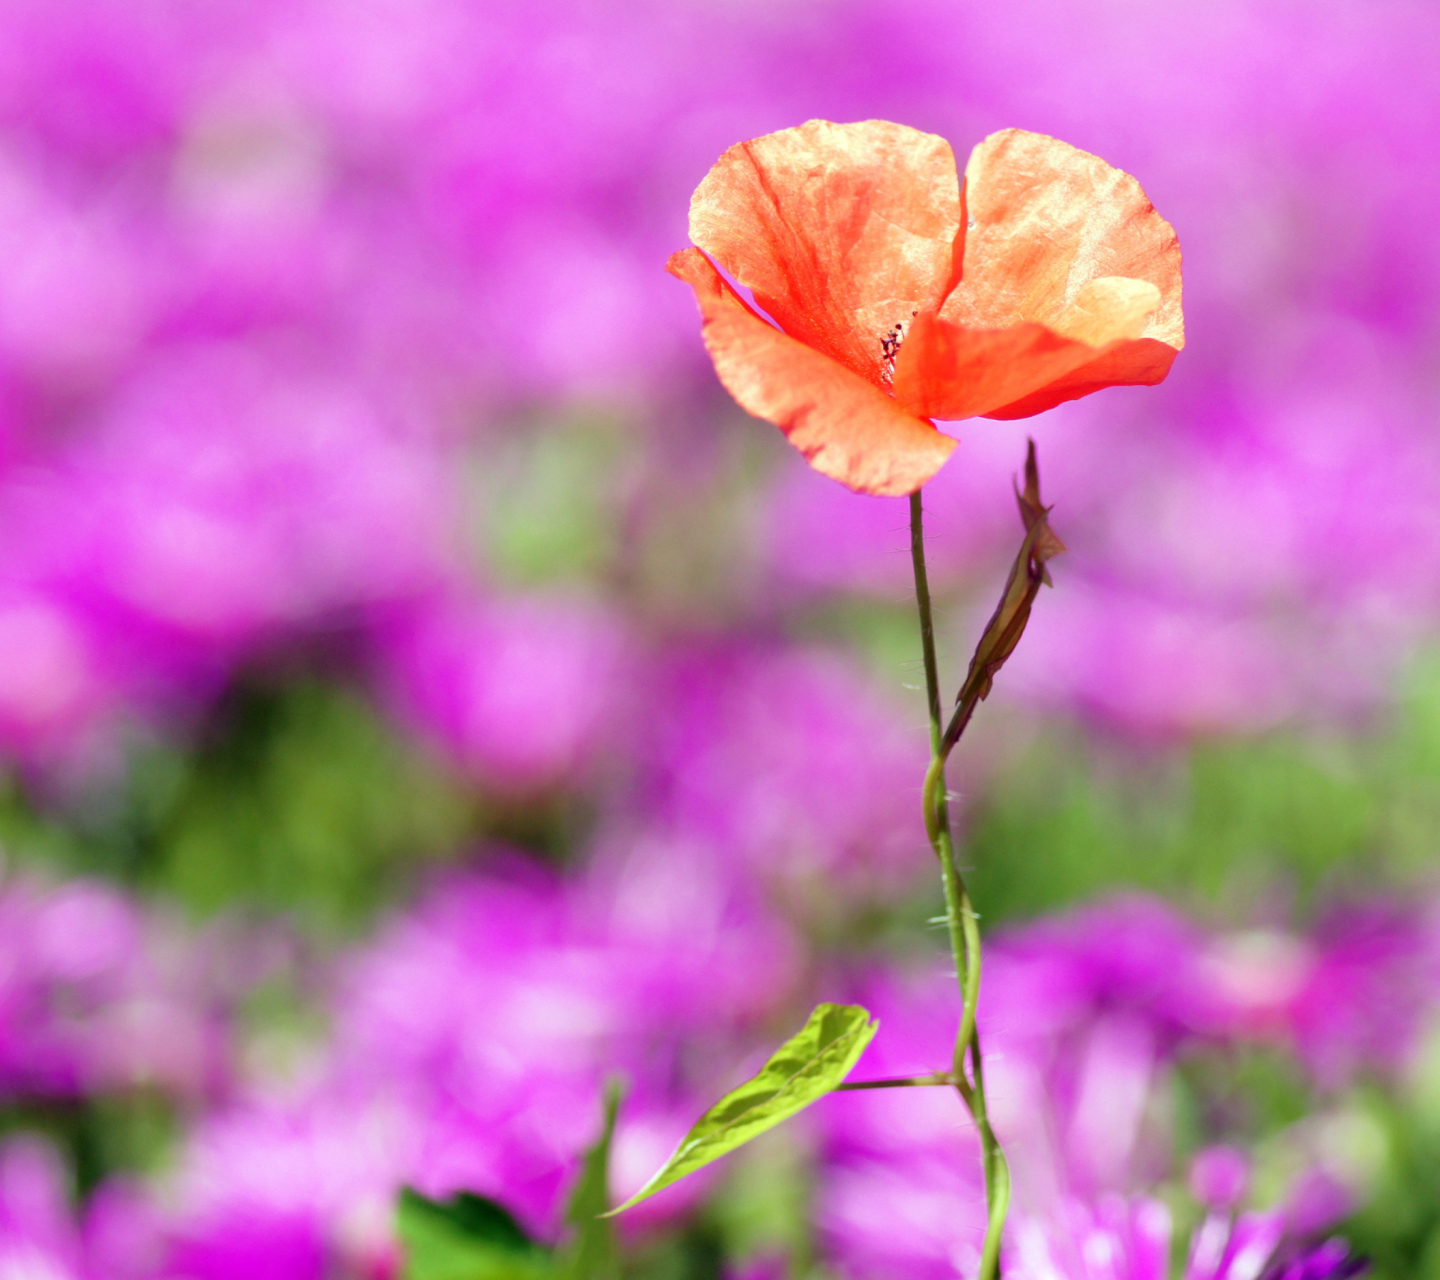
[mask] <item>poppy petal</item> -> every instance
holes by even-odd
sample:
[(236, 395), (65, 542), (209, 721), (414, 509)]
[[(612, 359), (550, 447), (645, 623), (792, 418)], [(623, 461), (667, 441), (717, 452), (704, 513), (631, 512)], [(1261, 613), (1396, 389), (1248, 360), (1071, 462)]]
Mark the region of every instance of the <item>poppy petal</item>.
[(897, 360), (894, 379), (896, 403), (917, 416), (959, 419), (991, 413), (1034, 394), (1093, 360), (1100, 353), (1087, 345), (1065, 337), (1040, 324), (1019, 324), (998, 331), (966, 328), (929, 316), (918, 316)]
[(994, 330), (967, 328), (930, 315), (917, 317), (895, 363), (894, 385), (897, 402), (914, 415), (952, 419), (983, 415), (1008, 418), (1028, 416), (1060, 402), (1116, 383), (1157, 382), (1165, 375), (1176, 351), (1163, 343), (1138, 337), (1161, 302), (1159, 290), (1150, 282), (1106, 276), (1086, 284), (1052, 326), (1029, 322)]
[(1034, 393), (983, 414), (987, 418), (1006, 420), (1030, 417), (1066, 401), (1076, 399), (1105, 388), (1120, 385), (1154, 385), (1164, 380), (1179, 352), (1174, 347), (1151, 338), (1143, 338), (1136, 341), (1122, 343)]
[(936, 308), (957, 279), (956, 240), (961, 224), (959, 184), (953, 150), (944, 139), (884, 120), (845, 124), (816, 120), (734, 146), (725, 152), (694, 193), (690, 214), (690, 239), (754, 294), (756, 301), (784, 331), (879, 386), (886, 383), (885, 341), (908, 326), (913, 314)]
[(1156, 211), (1134, 178), (1094, 156), (1048, 136), (1011, 129), (991, 135), (974, 148), (966, 166), (964, 197), (967, 218), (962, 277), (941, 308), (941, 318), (966, 328), (995, 330), (1030, 321), (1064, 331), (1063, 317), (1075, 306), (1081, 290), (1102, 276), (1150, 282), (1160, 293), (1159, 303), (1135, 338), (1153, 339), (1179, 351), (1184, 341), (1181, 307), (1181, 256), (1174, 230)]
[(703, 318), (703, 337), (721, 382), (745, 411), (776, 424), (815, 469), (859, 492), (885, 496), (909, 494), (925, 483), (949, 457), (957, 441), (901, 409), (888, 395), (828, 357), (785, 334), (754, 313), (698, 249), (687, 249), (671, 256), (666, 269), (693, 287)]

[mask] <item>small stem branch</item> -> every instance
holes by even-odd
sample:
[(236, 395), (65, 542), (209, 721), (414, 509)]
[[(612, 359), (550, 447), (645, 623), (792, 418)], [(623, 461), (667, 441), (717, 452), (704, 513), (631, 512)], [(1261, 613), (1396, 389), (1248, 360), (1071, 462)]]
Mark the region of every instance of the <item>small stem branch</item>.
[[(949, 1078), (970, 1111), (980, 1137), (989, 1215), (978, 1280), (998, 1280), (1000, 1273), (1000, 1244), (1010, 1193), (1008, 1166), (989, 1123), (976, 1021), (981, 964), (978, 922), (956, 860), (950, 828), (945, 772), (948, 756), (963, 732), (979, 700), (977, 694), (964, 699), (943, 730), (931, 602), (925, 559), (921, 496), (918, 491), (910, 496), (911, 549), (925, 673), (932, 753), (923, 788), (922, 801), (927, 834), (940, 866), (947, 907), (947, 930), (963, 1002)], [(967, 1055), (971, 1065), (971, 1076), (965, 1076)]]
[(954, 1086), (957, 1082), (955, 1077), (949, 1073), (941, 1072), (918, 1076), (841, 1083), (834, 1091), (848, 1091), (890, 1088), (932, 1086)]

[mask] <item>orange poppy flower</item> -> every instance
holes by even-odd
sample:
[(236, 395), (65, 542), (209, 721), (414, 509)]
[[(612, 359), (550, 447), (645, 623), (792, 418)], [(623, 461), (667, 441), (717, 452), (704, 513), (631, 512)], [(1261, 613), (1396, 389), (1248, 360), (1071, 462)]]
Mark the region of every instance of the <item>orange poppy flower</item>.
[[(729, 148), (697, 188), (689, 210), (692, 247), (670, 257), (667, 269), (693, 287), (702, 312), (703, 336), (721, 381), (745, 410), (776, 424), (817, 470), (861, 492), (896, 496), (917, 490), (947, 460), (957, 441), (936, 429), (931, 418), (1021, 418), (1110, 385), (1161, 382), (1183, 343), (1180, 256), (1176, 235), (1132, 178), (1096, 157), (1047, 136), (1016, 130), (996, 132), (973, 149), (960, 185), (953, 152), (944, 139), (882, 120), (843, 125), (816, 120)], [(750, 290), (768, 320), (745, 302), (714, 264)]]

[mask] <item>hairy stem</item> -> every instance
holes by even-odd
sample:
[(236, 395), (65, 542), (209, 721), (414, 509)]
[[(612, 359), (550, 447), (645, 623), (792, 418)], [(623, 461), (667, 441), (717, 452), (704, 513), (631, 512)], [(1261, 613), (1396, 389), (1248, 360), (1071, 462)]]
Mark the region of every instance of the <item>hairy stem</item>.
[[(1010, 1195), (1009, 1169), (989, 1121), (979, 1040), (975, 1024), (981, 968), (979, 924), (956, 860), (950, 827), (945, 776), (946, 759), (972, 716), (976, 699), (969, 698), (958, 707), (949, 725), (943, 727), (932, 613), (924, 551), (922, 495), (917, 491), (910, 496), (911, 551), (919, 616), (933, 757), (925, 778), (922, 799), (927, 834), (940, 866), (947, 908), (947, 929), (962, 998), (962, 1013), (954, 1048), (951, 1076), (975, 1123), (981, 1142), (988, 1211), (988, 1220), (978, 1280), (998, 1280), (1000, 1273), (1000, 1243)], [(970, 1060), (970, 1077), (966, 1076), (966, 1058)]]

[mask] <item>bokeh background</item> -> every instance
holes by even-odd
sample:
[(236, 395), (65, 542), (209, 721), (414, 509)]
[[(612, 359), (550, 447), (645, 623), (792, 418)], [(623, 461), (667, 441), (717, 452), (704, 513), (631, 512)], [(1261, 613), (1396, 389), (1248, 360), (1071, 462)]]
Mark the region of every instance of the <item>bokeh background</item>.
[[(862, 1075), (936, 1068), (956, 1017), (918, 803), (927, 743), (902, 501), (857, 497), (823, 479), (721, 393), (701, 347), (692, 299), (661, 266), (685, 242), (688, 194), (727, 145), (810, 118), (899, 120), (968, 147), (1006, 125), (1052, 133), (1136, 174), (1183, 243), (1188, 346), (1162, 387), (1111, 390), (1022, 423), (972, 422), (926, 497), (945, 683), (957, 684), (1020, 536), (1010, 485), (1032, 434), (1067, 556), (951, 769), (964, 859), (993, 944), (982, 1014), (1019, 1187), (1010, 1268), (1020, 1277), (1159, 1279), (1168, 1255), (1192, 1277), (1254, 1280), (1236, 1241), (1282, 1261), (1339, 1232), (1387, 1278), (1440, 1276), (1440, 240), (1440, 12), (1424, 0), (885, 0), (5, 0), (0, 6), (0, 1093), (0, 1275), (31, 1280), (373, 1280), (418, 1272), (395, 1228), (397, 1189), (482, 1193), (553, 1242), (610, 1072), (626, 1078), (614, 1184), (633, 1190), (719, 1090), (739, 1081), (818, 999), (864, 999), (883, 1023)], [(648, 1277), (955, 1278), (971, 1269), (983, 1218), (973, 1140), (944, 1090), (829, 1098), (794, 1126), (626, 1221), (626, 1273)]]

